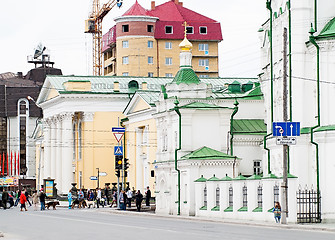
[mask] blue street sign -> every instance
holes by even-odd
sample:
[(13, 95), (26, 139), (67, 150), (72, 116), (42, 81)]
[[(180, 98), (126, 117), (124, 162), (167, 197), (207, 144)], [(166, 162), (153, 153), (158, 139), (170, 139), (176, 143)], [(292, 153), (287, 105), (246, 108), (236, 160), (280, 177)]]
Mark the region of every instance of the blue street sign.
[(273, 122), (273, 136), (300, 136), (300, 122)]
[(123, 147), (121, 146), (114, 146), (114, 155), (117, 156), (122, 156), (123, 154)]
[(117, 127), (113, 127), (112, 130), (112, 132), (125, 132), (125, 128)]
[(98, 180), (98, 177), (96, 176), (92, 176), (91, 175), (90, 180)]

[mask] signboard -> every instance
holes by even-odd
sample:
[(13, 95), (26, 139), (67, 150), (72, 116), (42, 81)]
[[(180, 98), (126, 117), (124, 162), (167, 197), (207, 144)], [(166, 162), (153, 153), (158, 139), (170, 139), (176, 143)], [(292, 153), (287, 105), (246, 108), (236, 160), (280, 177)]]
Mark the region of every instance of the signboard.
[(53, 197), (53, 193), (54, 181), (52, 180), (46, 180), (45, 183), (45, 193), (47, 197)]
[(123, 132), (124, 133), (125, 132), (125, 128), (119, 127), (113, 127), (112, 130), (112, 132)]
[(18, 177), (1, 177), (0, 180), (0, 186), (18, 186), (18, 181), (19, 183)]
[(99, 172), (99, 176), (107, 176), (107, 173), (105, 172)]
[(276, 143), (278, 145), (296, 145), (296, 138), (294, 137), (290, 137), (292, 138), (277, 138)]
[(90, 180), (98, 180), (98, 177), (96, 176), (92, 176), (91, 175)]
[(273, 136), (282, 136), (280, 137), (287, 136), (300, 136), (300, 122), (273, 122)]
[(118, 156), (122, 156), (123, 154), (123, 147), (121, 146), (114, 146), (114, 155)]

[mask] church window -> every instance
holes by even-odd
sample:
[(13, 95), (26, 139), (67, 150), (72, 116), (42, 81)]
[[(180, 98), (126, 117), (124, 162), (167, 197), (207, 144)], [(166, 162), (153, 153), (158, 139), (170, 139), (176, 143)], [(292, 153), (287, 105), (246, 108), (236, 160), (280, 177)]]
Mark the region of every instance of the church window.
[(200, 34), (207, 34), (207, 27), (200, 27), (199, 30)]
[(231, 185), (229, 188), (229, 196), (228, 197), (229, 207), (233, 207), (233, 188)]
[(255, 160), (253, 163), (253, 171), (255, 175), (261, 175), (262, 171), (261, 166), (261, 160)]
[(199, 46), (199, 51), (208, 51), (208, 44), (206, 44), (200, 43)]
[(133, 93), (137, 91), (139, 89), (139, 85), (137, 81), (133, 80), (128, 83), (128, 88), (129, 92)]
[(206, 185), (203, 191), (204, 196), (203, 200), (204, 199), (203, 205), (206, 207), (207, 207), (207, 189)]
[(242, 189), (243, 197), (243, 207), (247, 207), (248, 202), (247, 199), (247, 187), (245, 186), (244, 185)]
[(262, 208), (263, 201), (262, 200), (262, 194), (263, 196), (262, 191), (263, 190), (261, 185), (259, 185), (257, 189), (257, 196), (258, 208)]
[(173, 27), (171, 26), (165, 26), (165, 33), (168, 34), (173, 34)]
[(220, 205), (220, 190), (219, 186), (217, 186), (216, 191), (216, 199), (215, 206), (219, 207)]

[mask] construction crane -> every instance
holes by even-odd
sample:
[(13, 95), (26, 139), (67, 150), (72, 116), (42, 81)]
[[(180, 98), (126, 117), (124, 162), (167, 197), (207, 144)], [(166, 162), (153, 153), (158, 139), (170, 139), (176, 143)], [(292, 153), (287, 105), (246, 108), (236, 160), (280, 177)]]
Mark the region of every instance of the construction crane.
[(89, 17), (85, 22), (85, 33), (91, 33), (93, 38), (93, 76), (102, 76), (102, 42), (101, 44), (102, 36), (102, 20), (115, 5), (120, 8), (122, 6), (123, 0), (110, 0), (106, 3), (100, 8), (100, 0), (93, 0), (92, 12)]

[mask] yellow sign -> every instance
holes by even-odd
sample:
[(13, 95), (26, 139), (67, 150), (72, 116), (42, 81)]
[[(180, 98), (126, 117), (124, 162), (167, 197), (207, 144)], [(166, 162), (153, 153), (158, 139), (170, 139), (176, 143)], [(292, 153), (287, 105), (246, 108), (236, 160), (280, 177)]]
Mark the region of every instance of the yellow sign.
[(18, 177), (3, 177), (1, 178), (0, 179), (0, 186), (18, 186), (18, 181), (19, 183)]

